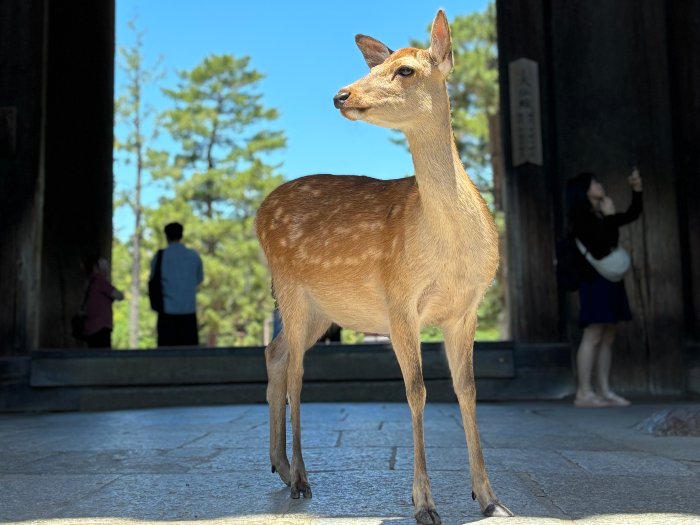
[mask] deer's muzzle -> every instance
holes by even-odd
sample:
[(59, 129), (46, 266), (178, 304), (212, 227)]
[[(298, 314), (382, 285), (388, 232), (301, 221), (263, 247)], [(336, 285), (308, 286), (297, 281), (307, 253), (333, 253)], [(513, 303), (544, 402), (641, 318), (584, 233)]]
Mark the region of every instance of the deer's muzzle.
[(346, 91), (340, 91), (333, 97), (334, 105), (337, 109), (341, 109), (343, 106), (345, 102), (350, 96), (350, 92)]

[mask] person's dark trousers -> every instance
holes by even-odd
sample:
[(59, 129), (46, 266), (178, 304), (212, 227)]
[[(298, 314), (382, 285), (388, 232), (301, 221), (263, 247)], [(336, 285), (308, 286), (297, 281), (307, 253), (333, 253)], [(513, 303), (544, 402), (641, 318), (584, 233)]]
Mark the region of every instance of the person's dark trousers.
[(179, 315), (173, 314), (159, 313), (157, 322), (158, 342), (158, 346), (199, 346), (197, 318), (195, 313)]
[(111, 330), (107, 328), (103, 328), (95, 333), (84, 337), (89, 348), (111, 348)]

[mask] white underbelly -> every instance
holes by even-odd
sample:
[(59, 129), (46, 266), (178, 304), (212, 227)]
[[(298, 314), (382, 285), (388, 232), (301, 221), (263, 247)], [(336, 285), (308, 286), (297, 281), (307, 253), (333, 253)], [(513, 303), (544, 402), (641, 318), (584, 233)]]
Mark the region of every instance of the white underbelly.
[(316, 306), (323, 314), (341, 327), (360, 332), (383, 334), (389, 334), (389, 325), (386, 302), (383, 292), (373, 282), (368, 282), (361, 285), (349, 286), (343, 283), (335, 283), (327, 287), (317, 286), (306, 288)]

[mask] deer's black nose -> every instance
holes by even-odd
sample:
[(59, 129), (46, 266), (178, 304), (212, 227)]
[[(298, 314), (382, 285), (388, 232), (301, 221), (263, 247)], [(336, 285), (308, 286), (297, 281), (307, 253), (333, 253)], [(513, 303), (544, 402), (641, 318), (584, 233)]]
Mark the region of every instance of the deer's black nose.
[(333, 99), (334, 103), (334, 106), (339, 109), (343, 106), (345, 102), (350, 96), (350, 92), (346, 91), (340, 91), (335, 95)]

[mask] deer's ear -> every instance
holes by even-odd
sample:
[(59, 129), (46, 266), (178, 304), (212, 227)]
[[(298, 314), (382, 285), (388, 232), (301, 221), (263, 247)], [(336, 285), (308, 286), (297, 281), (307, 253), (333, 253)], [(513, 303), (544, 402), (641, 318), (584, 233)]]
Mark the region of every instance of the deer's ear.
[(450, 30), (447, 18), (443, 10), (439, 10), (435, 18), (432, 26), (429, 52), (434, 62), (446, 78), (453, 66), (453, 55), (451, 45), (451, 39)]
[(359, 34), (355, 38), (356, 43), (364, 57), (369, 67), (372, 68), (384, 62), (384, 61), (394, 52), (381, 42), (371, 37)]

